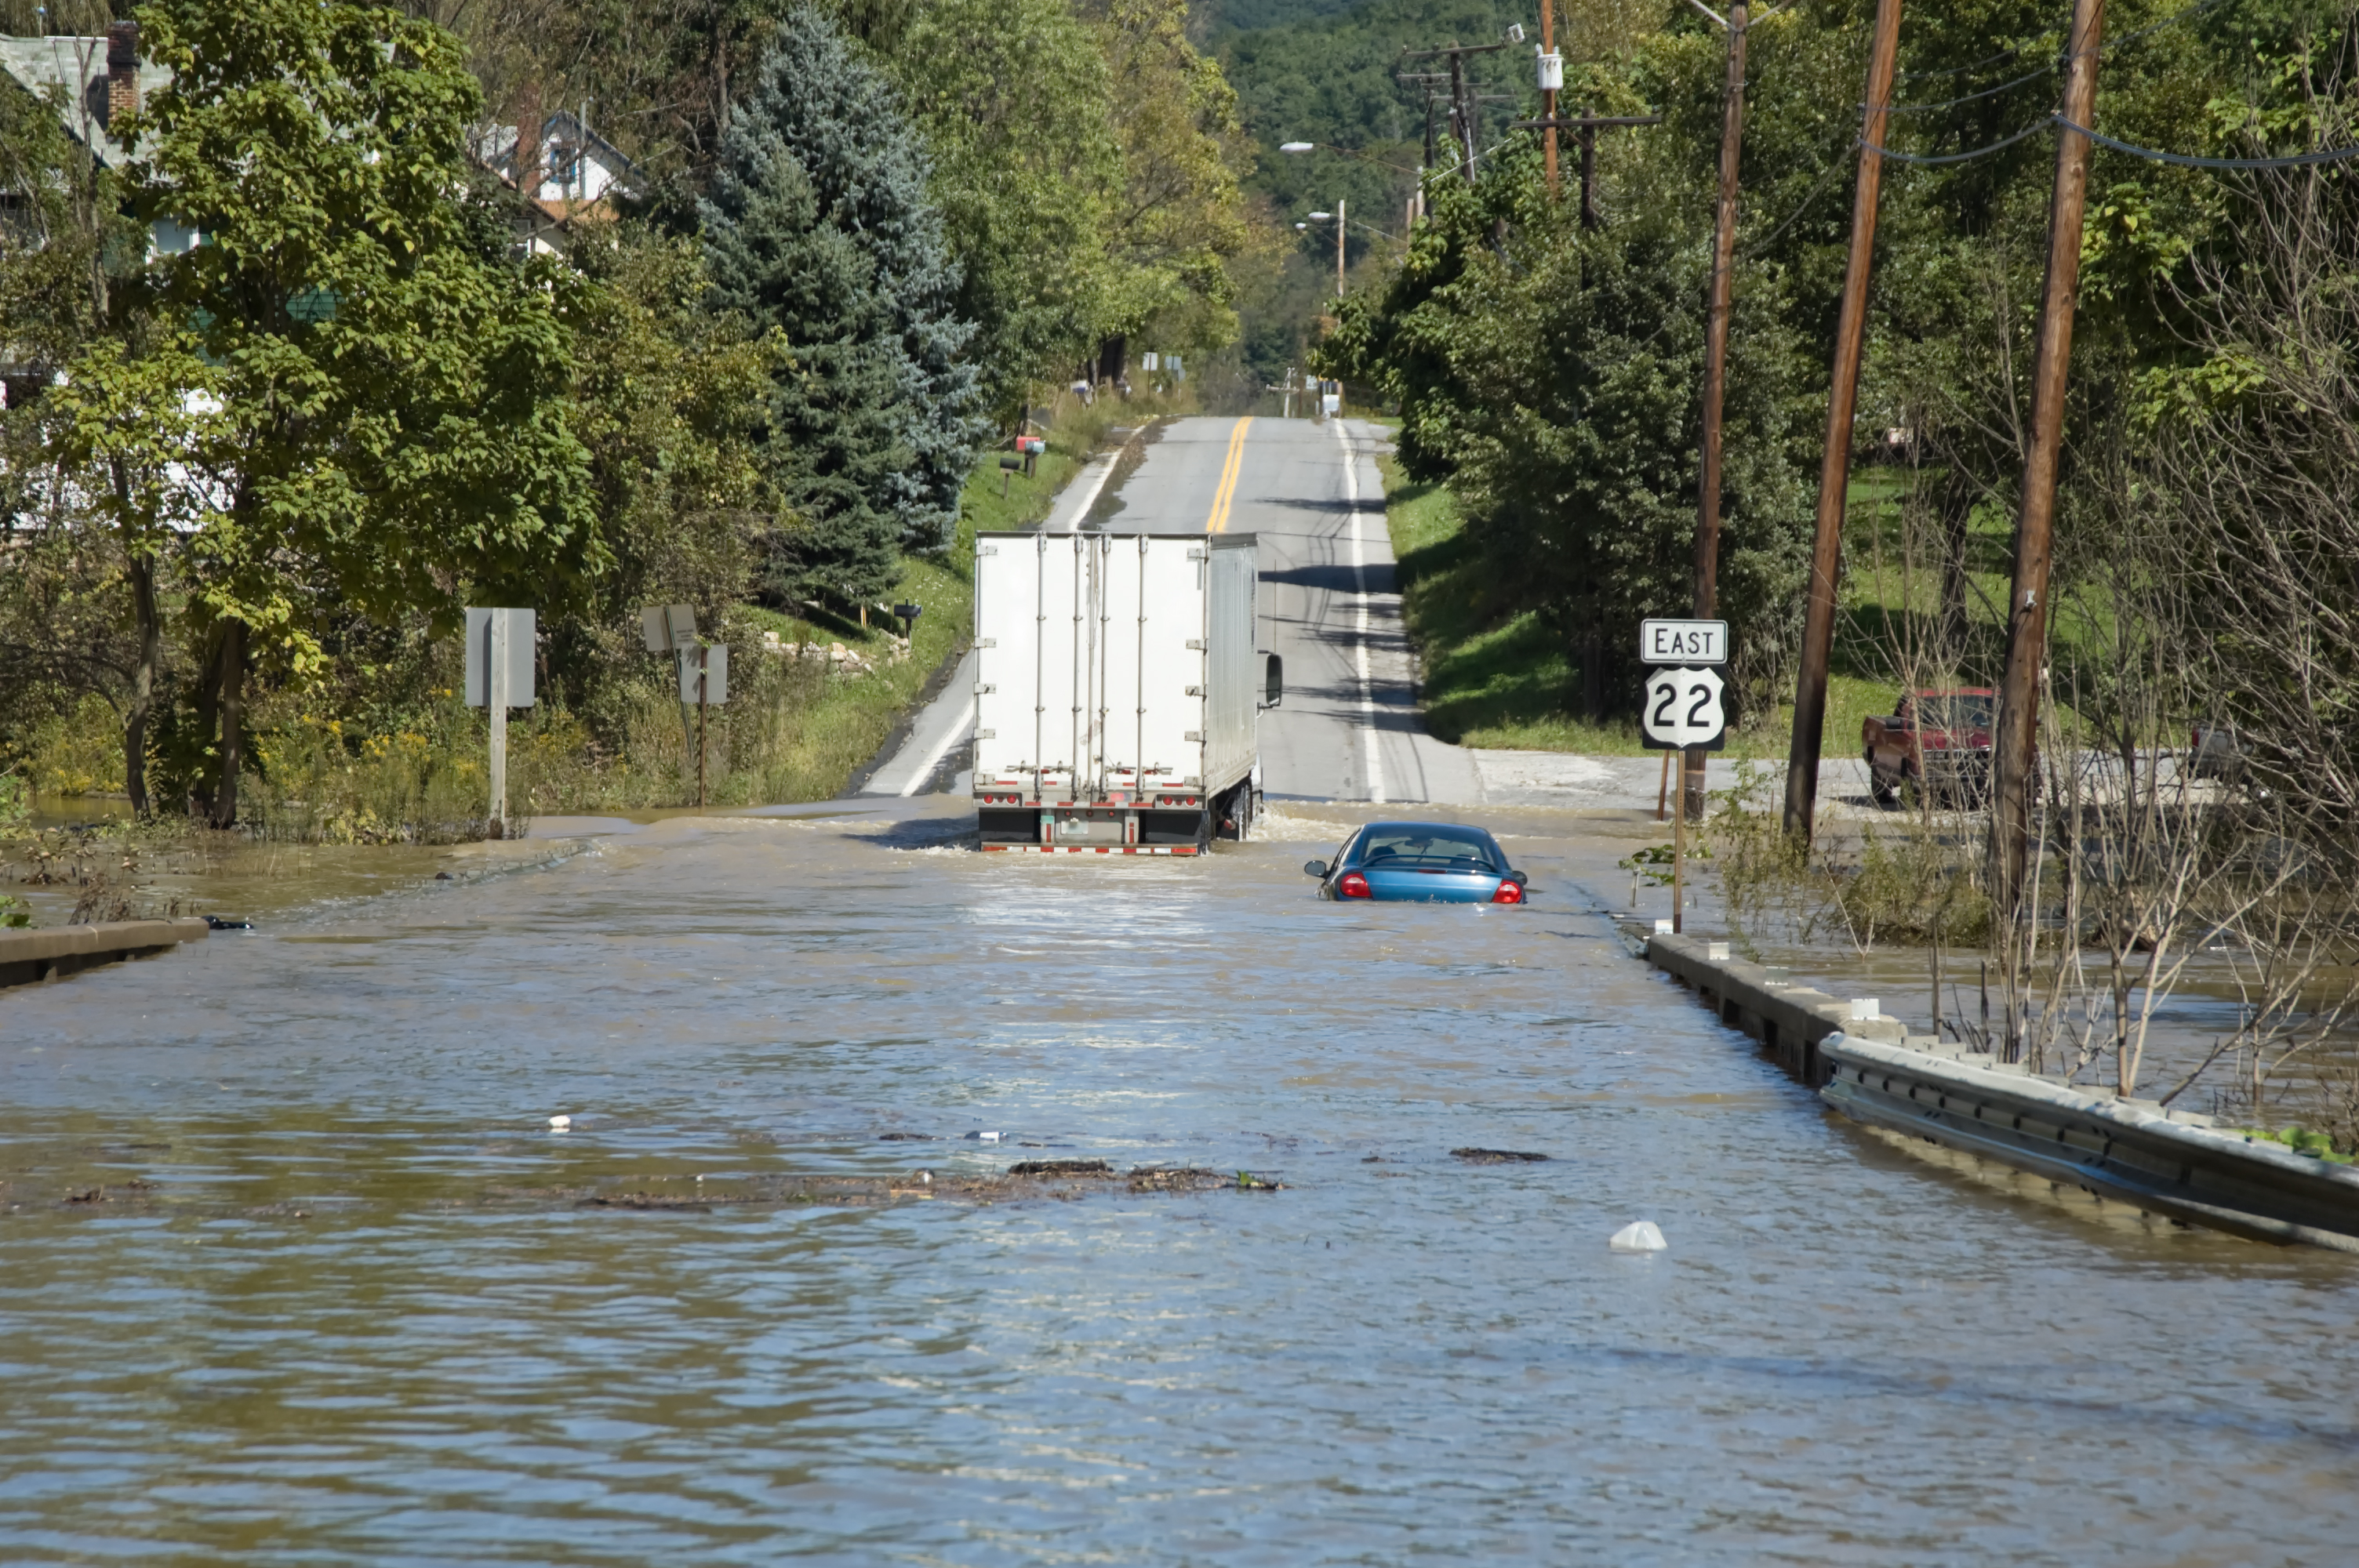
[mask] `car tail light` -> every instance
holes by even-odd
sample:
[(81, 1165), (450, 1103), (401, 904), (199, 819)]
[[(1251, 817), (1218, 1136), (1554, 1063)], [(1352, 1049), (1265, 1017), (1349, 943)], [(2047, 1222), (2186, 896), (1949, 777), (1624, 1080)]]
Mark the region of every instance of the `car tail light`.
[(1373, 898), (1373, 892), (1368, 882), (1363, 874), (1355, 871), (1345, 872), (1337, 881), (1336, 892), (1338, 898)]
[(1503, 880), (1498, 885), (1490, 902), (1501, 904), (1517, 904), (1523, 902), (1524, 891), (1522, 885), (1511, 880)]

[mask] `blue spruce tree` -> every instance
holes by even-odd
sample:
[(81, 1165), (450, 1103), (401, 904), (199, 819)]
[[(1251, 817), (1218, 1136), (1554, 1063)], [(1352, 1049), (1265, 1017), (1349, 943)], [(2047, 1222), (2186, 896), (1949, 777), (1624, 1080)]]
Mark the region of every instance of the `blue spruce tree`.
[(864, 602), (892, 588), (900, 548), (940, 548), (955, 531), (959, 497), (983, 433), (977, 371), (963, 354), (974, 329), (954, 313), (961, 276), (927, 191), (929, 168), (922, 144), (888, 82), (817, 9), (793, 9), (775, 31), (754, 92), (734, 118), (711, 199), (701, 205), (705, 249), (717, 306), (740, 312), (758, 330), (778, 329), (792, 357), (774, 379), (759, 445), (766, 474), (799, 521), (769, 542), (763, 587), (780, 598)]

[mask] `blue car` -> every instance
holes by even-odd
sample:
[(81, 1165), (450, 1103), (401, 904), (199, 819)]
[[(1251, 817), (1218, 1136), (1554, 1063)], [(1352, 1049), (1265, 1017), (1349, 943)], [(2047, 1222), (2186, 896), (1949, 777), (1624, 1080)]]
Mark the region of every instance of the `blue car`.
[(1513, 868), (1491, 834), (1480, 828), (1450, 824), (1383, 822), (1365, 825), (1345, 842), (1332, 864), (1313, 860), (1304, 866), (1305, 873), (1320, 879), (1320, 896), (1334, 901), (1372, 900), (1510, 904), (1526, 903), (1528, 894), (1526, 875)]

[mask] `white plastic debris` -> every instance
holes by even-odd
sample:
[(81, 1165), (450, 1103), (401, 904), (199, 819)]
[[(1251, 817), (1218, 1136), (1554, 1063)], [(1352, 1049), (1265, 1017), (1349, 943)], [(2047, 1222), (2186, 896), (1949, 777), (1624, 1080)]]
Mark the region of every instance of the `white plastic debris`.
[(921, 1184), (931, 1185), (932, 1176), (930, 1171), (919, 1171), (919, 1175)]
[(561, 1132), (569, 1130), (571, 1123), (571, 1118), (565, 1114), (551, 1115), (548, 1119), (548, 1125), (552, 1130)]
[(1001, 1141), (1003, 1134), (999, 1131), (983, 1131), (980, 1136), (981, 1141), (987, 1142), (996, 1142)]
[(1667, 1243), (1658, 1227), (1652, 1221), (1642, 1220), (1630, 1224), (1610, 1238), (1609, 1248), (1616, 1252), (1650, 1253), (1667, 1250)]

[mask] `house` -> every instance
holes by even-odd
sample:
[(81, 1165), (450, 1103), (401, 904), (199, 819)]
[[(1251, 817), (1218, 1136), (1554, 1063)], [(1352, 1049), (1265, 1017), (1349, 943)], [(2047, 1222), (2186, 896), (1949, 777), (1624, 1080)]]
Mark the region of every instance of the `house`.
[(544, 117), (533, 112), (538, 106), (528, 101), (522, 125), (486, 124), (469, 138), (473, 157), (523, 196), (523, 211), (517, 220), (517, 241), (534, 254), (563, 254), (579, 224), (612, 220), (617, 213), (616, 201), (636, 192), (637, 169), (628, 157), (589, 128), (583, 116), (564, 109)]
[(39, 101), (58, 103), (66, 130), (108, 168), (121, 168), (130, 151), (108, 133), (117, 115), (137, 109), (144, 98), (169, 83), (169, 70), (138, 59), (138, 24), (127, 21), (113, 23), (106, 37), (0, 37), (0, 67), (9, 82)]

